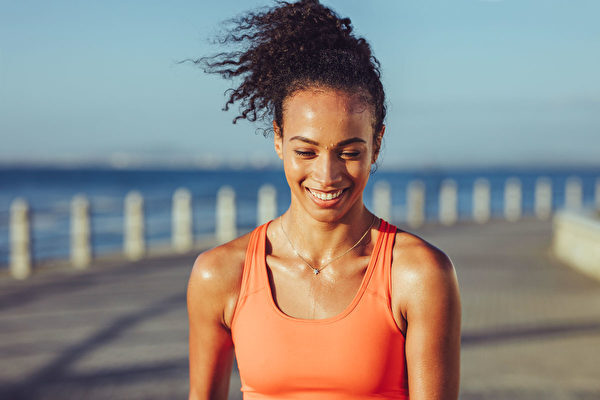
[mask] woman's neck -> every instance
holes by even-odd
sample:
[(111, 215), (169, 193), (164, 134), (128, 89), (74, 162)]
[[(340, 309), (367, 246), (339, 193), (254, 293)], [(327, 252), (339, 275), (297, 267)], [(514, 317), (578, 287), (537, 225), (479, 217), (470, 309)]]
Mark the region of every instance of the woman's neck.
[(287, 212), (282, 215), (279, 221), (294, 249), (310, 260), (316, 267), (325, 263), (354, 246), (368, 229), (374, 225), (375, 216), (361, 203), (337, 221), (319, 221), (305, 211), (291, 205)]

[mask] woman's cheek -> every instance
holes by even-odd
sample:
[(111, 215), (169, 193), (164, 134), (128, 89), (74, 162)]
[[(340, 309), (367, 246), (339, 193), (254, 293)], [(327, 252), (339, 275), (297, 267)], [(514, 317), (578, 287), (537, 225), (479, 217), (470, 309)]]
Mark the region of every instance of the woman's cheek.
[(293, 170), (297, 170), (301, 168), (302, 166), (302, 162), (303, 160), (293, 154), (290, 154), (288, 157), (288, 163), (289, 167)]

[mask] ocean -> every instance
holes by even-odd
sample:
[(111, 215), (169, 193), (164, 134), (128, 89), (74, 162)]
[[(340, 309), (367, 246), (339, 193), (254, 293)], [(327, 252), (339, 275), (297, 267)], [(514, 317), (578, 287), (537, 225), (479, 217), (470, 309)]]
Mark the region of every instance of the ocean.
[[(149, 245), (168, 242), (171, 234), (171, 201), (174, 191), (181, 187), (187, 188), (193, 196), (193, 223), (195, 236), (214, 232), (216, 193), (221, 186), (228, 185), (236, 191), (237, 223), (240, 231), (249, 230), (256, 225), (257, 191), (264, 184), (272, 184), (277, 190), (278, 213), (284, 212), (289, 205), (290, 195), (283, 171), (274, 169), (207, 170), (193, 169), (158, 169), (62, 168), (0, 167), (0, 265), (7, 266), (9, 257), (9, 211), (11, 202), (17, 198), (23, 198), (29, 203), (32, 214), (32, 242), (34, 261), (68, 258), (69, 252), (70, 203), (74, 195), (83, 194), (90, 200), (92, 216), (92, 241), (95, 254), (118, 252), (122, 249), (123, 233), (123, 203), (125, 195), (132, 190), (138, 190), (145, 199), (146, 237)], [(439, 188), (444, 179), (453, 179), (457, 183), (459, 219), (471, 219), (473, 182), (478, 178), (488, 178), (491, 188), (491, 206), (492, 218), (501, 218), (503, 213), (504, 187), (507, 178), (519, 178), (522, 186), (522, 209), (524, 215), (533, 215), (535, 181), (542, 176), (552, 181), (553, 209), (561, 208), (565, 201), (565, 182), (570, 177), (579, 177), (583, 188), (583, 203), (588, 206), (594, 204), (596, 180), (600, 178), (600, 166), (593, 168), (470, 168), (420, 169), (396, 171), (380, 170), (373, 174), (365, 191), (365, 204), (370, 208), (373, 184), (379, 180), (386, 180), (392, 187), (392, 221), (401, 225), (405, 217), (407, 184), (414, 180), (421, 180), (426, 186), (426, 220), (437, 220)]]

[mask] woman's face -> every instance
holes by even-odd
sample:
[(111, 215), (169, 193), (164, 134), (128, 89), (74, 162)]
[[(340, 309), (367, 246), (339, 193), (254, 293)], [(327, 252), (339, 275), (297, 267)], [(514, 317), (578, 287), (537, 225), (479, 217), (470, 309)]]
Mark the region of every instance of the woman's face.
[[(362, 208), (362, 194), (369, 177), (371, 165), (377, 160), (377, 150), (374, 145), (373, 118), (371, 108), (360, 96), (337, 90), (316, 88), (297, 91), (285, 100), (283, 111), (283, 126), (281, 130), (274, 122), (276, 152), (283, 161), (286, 178), (291, 190), (293, 207), (300, 207), (317, 220), (324, 222), (338, 221), (353, 212), (359, 212)], [(378, 144), (385, 129), (378, 133)]]

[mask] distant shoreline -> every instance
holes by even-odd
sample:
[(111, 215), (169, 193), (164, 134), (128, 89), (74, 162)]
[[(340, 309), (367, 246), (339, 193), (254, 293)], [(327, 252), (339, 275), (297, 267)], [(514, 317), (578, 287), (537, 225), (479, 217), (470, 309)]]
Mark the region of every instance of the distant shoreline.
[[(0, 171), (30, 170), (98, 170), (117, 171), (121, 170), (128, 171), (162, 171), (166, 170), (175, 171), (234, 171), (245, 170), (268, 171), (283, 171), (283, 166), (278, 163), (225, 163), (218, 165), (202, 165), (191, 163), (134, 163), (126, 165), (115, 165), (109, 162), (29, 162), (6, 162), (0, 161)], [(391, 172), (438, 171), (464, 171), (468, 170), (489, 171), (565, 171), (574, 170), (591, 172), (600, 170), (600, 164), (577, 163), (536, 163), (500, 164), (424, 165), (392, 165), (386, 166), (385, 163), (378, 167), (378, 171)]]

